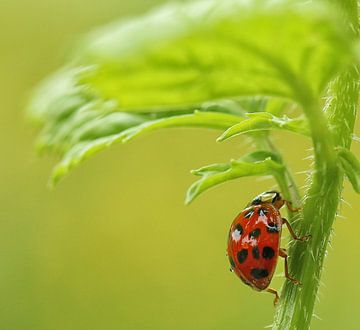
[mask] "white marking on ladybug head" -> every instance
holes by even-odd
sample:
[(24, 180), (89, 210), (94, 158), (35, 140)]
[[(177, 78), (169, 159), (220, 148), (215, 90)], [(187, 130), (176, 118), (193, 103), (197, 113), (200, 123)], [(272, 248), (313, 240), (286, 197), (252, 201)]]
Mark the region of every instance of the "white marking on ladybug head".
[(277, 196), (277, 192), (265, 192), (263, 193), (259, 196), (262, 202), (266, 203), (267, 202), (272, 202), (275, 197)]
[(233, 240), (236, 242), (238, 242), (240, 240), (241, 236), (241, 232), (239, 230), (235, 229), (232, 233), (231, 235)]

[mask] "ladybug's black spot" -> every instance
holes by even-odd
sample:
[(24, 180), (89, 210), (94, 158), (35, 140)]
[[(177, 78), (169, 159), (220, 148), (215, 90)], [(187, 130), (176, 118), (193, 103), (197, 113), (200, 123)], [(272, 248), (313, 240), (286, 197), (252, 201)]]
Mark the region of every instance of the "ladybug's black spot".
[(254, 210), (251, 210), (244, 215), (245, 218), (249, 218), (254, 214)]
[(234, 268), (236, 267), (236, 266), (234, 261), (230, 255), (229, 257), (229, 261), (233, 269)]
[(266, 269), (254, 268), (252, 269), (251, 270), (251, 274), (255, 279), (259, 279), (266, 278), (269, 274), (268, 270)]
[(243, 229), (241, 225), (240, 224), (236, 224), (235, 229), (236, 230), (238, 231), (240, 235), (243, 233)]
[(270, 233), (278, 233), (280, 230), (279, 226), (275, 223), (273, 222), (269, 222), (267, 225), (267, 231)]
[(258, 259), (260, 258), (260, 254), (258, 246), (254, 246), (256, 247), (253, 247), (252, 252), (253, 258)]
[(258, 238), (261, 232), (262, 231), (258, 228), (254, 229), (254, 230), (250, 232), (249, 237), (252, 238)]
[(246, 259), (248, 255), (248, 251), (247, 249), (243, 249), (237, 253), (237, 258), (239, 262), (240, 263), (242, 264)]
[(267, 246), (263, 248), (262, 257), (265, 259), (270, 259), (274, 257), (275, 253), (275, 252), (271, 247), (267, 247)]

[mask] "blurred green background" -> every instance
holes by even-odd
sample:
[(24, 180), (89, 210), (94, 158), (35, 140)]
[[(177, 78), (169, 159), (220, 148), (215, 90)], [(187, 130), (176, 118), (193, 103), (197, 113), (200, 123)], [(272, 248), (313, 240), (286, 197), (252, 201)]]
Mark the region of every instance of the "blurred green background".
[[(33, 148), (35, 130), (25, 119), (24, 108), (32, 87), (40, 80), (63, 63), (68, 53), (82, 34), (94, 27), (120, 17), (139, 14), (161, 2), (152, 0), (114, 1), (56, 0), (2, 0), (0, 4), (0, 94), (1, 114), (0, 213), (0, 330), (121, 329), (260, 329), (272, 322), (273, 307), (271, 294), (253, 292), (229, 271), (225, 248), (228, 228), (234, 217), (253, 196), (275, 184), (272, 180), (243, 179), (212, 190), (186, 208), (183, 203), (185, 190), (194, 179), (188, 170), (207, 164), (239, 156), (252, 147), (243, 137), (220, 145), (214, 142), (219, 133), (205, 130), (173, 130), (158, 132), (102, 153), (84, 164), (53, 191), (47, 189), (46, 182), (55, 160), (49, 157), (39, 158)], [(358, 311), (360, 291), (360, 244), (358, 239), (360, 206), (359, 199), (346, 183), (344, 196), (347, 203), (341, 206), (341, 217), (336, 222), (332, 246), (329, 251), (316, 313), (322, 320), (315, 318), (312, 329), (359, 329), (360, 319)], [(309, 167), (310, 144), (303, 138), (284, 133), (274, 136), (295, 172), (301, 172)], [(279, 289), (283, 281), (281, 264), (272, 286)], [(305, 174), (297, 174), (298, 183), (304, 184)], [(352, 150), (360, 155), (359, 142)]]

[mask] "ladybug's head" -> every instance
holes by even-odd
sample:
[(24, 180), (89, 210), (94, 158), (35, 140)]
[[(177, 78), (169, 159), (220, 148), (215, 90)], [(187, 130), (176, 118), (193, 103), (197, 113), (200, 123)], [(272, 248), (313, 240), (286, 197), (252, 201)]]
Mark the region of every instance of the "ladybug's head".
[(266, 203), (271, 203), (275, 208), (279, 209), (283, 206), (285, 202), (280, 193), (276, 191), (266, 191), (255, 197), (250, 204), (251, 205), (258, 205)]

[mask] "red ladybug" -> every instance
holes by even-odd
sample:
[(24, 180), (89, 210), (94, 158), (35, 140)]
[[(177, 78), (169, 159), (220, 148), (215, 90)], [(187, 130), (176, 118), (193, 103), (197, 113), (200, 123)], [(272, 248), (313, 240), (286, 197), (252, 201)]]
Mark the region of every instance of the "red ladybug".
[(297, 285), (300, 285), (299, 281), (291, 277), (288, 272), (287, 255), (285, 249), (280, 248), (280, 243), (282, 224), (286, 225), (292, 237), (296, 240), (305, 241), (311, 236), (297, 237), (287, 220), (281, 217), (279, 210), (285, 203), (291, 211), (297, 211), (297, 209), (293, 209), (290, 202), (283, 199), (278, 191), (267, 191), (257, 196), (253, 200), (234, 220), (230, 228), (228, 242), (227, 252), (231, 268), (243, 282), (258, 291), (265, 290), (275, 295), (274, 304), (277, 304), (279, 297), (277, 291), (268, 287), (273, 276), (279, 256), (285, 258), (285, 277)]

